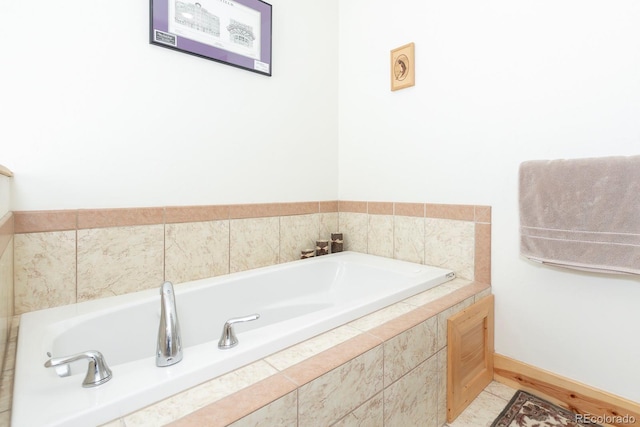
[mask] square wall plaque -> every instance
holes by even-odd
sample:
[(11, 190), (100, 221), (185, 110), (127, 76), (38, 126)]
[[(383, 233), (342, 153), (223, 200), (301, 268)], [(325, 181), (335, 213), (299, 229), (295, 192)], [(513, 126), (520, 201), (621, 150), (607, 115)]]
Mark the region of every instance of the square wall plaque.
[(413, 42), (391, 50), (391, 90), (393, 91), (410, 87), (415, 85), (415, 46)]

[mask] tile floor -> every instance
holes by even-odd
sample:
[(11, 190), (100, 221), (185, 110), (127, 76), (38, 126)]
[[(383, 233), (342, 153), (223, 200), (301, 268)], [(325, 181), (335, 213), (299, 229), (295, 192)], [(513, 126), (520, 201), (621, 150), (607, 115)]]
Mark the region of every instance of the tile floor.
[(517, 390), (497, 382), (493, 381), (477, 397), (454, 422), (446, 424), (446, 426), (453, 427), (489, 427), (511, 399)]

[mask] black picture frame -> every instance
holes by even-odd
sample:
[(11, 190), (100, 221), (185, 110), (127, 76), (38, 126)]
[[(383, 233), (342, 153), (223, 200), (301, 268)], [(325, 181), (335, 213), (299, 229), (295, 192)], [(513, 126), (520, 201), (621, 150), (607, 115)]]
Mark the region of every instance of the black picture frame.
[(150, 43), (156, 45), (237, 67), (268, 76), (272, 76), (272, 5), (260, 0), (150, 0)]

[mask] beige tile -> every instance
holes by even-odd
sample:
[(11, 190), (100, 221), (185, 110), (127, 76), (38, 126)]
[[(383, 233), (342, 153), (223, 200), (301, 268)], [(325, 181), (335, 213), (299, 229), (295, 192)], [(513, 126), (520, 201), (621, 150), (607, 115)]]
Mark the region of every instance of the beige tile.
[(423, 264), (425, 255), (424, 226), (424, 217), (400, 216), (396, 215), (394, 219), (394, 258), (406, 261)]
[(446, 423), (447, 413), (447, 351), (448, 347), (446, 346), (437, 353), (437, 372), (438, 378), (437, 405), (437, 425), (441, 426)]
[(485, 391), (503, 399), (510, 401), (516, 392), (517, 390), (513, 388), (493, 380), (485, 389)]
[(399, 316), (409, 312), (416, 308), (403, 302), (400, 302), (389, 306), (353, 321), (349, 323), (349, 325), (362, 331), (369, 331), (393, 319), (395, 319)]
[(294, 391), (275, 401), (267, 405), (231, 424), (230, 427), (297, 427), (297, 392)]
[(6, 350), (4, 365), (4, 369), (7, 371), (13, 370), (15, 367), (17, 347), (17, 338), (19, 326), (19, 316), (14, 316), (14, 317), (11, 323), (11, 330), (9, 335), (9, 339)]
[(473, 302), (477, 294), (485, 290), (491, 288), (486, 284), (482, 284), (471, 281), (467, 286), (457, 289), (450, 293), (441, 297), (440, 298), (421, 307), (418, 309), (427, 309), (436, 314), (440, 314), (441, 312), (467, 300)]
[(318, 238), (319, 232), (319, 218), (317, 214), (308, 214), (304, 215), (300, 215), (284, 216), (280, 217), (280, 243), (279, 247), (280, 251), (279, 257), (281, 263), (300, 259), (302, 249), (311, 249), (316, 247), (315, 243)]
[(354, 251), (363, 253), (367, 253), (367, 246), (368, 216), (366, 213), (342, 212), (339, 213), (339, 231), (343, 233), (344, 239), (344, 250), (350, 251)]
[(344, 325), (317, 336), (269, 356), (264, 360), (279, 370), (283, 370), (303, 361), (312, 356), (346, 341), (360, 334), (360, 331), (348, 325)]
[(385, 386), (389, 385), (436, 353), (438, 330), (437, 318), (435, 316), (390, 339), (384, 343), (384, 381)]
[(5, 216), (0, 216), (0, 257), (9, 246), (9, 243), (15, 233), (14, 230), (15, 230), (14, 223), (15, 223), (13, 214), (10, 212), (3, 215)]
[(339, 231), (339, 223), (338, 219), (339, 215), (337, 212), (330, 212), (326, 213), (322, 213), (318, 215), (319, 221), (319, 233), (317, 237), (320, 239), (325, 239), (330, 240), (331, 233), (335, 233)]
[(382, 341), (378, 338), (369, 334), (359, 334), (353, 338), (332, 347), (320, 353), (282, 371), (282, 373), (294, 383), (299, 386), (305, 385), (314, 380), (319, 378), (328, 372), (332, 371), (375, 348), (381, 347)]
[(142, 226), (118, 227), (78, 230), (78, 247), (77, 251), (78, 265), (78, 302), (128, 293), (160, 286), (164, 279), (164, 225), (159, 225)]
[(383, 402), (383, 392), (379, 393), (339, 421), (332, 427), (383, 427), (384, 423)]
[(0, 412), (0, 427), (10, 427), (11, 423), (10, 424), (11, 415), (11, 411)]
[(6, 250), (0, 254), (0, 370), (4, 365), (5, 356), (7, 345), (11, 337), (11, 324), (13, 316), (14, 307), (13, 286), (13, 267), (14, 263), (13, 248), (13, 239), (10, 239), (10, 244)]
[(237, 392), (188, 415), (170, 424), (175, 427), (220, 427), (227, 426), (287, 395), (295, 390), (295, 385), (282, 375), (276, 374), (255, 383)]
[(457, 278), (453, 280), (442, 284), (407, 299), (403, 302), (416, 306), (421, 306), (436, 300), (449, 294), (459, 289), (468, 285), (471, 281), (464, 279)]
[(437, 403), (438, 381), (437, 369), (438, 369), (437, 357), (431, 357), (384, 390), (384, 416), (385, 426), (405, 426), (438, 427)]
[(11, 410), (12, 400), (12, 394), (14, 379), (14, 369), (9, 369), (3, 371), (0, 375), (0, 412), (7, 411)]
[(14, 242), (15, 313), (20, 314), (36, 310), (68, 304), (76, 302), (76, 231), (62, 231), (55, 232), (16, 234)]
[(382, 373), (383, 355), (382, 346), (378, 346), (299, 388), (299, 427), (305, 427), (318, 426), (325, 427), (341, 419), (382, 390)]
[(21, 316), (19, 315), (14, 315), (11, 324), (11, 330), (10, 334), (9, 339), (13, 341), (17, 341), (20, 323)]
[(265, 218), (258, 218), (236, 219), (230, 221), (230, 272), (232, 273), (277, 264), (279, 260), (279, 217), (267, 217)]
[(483, 391), (454, 421), (448, 424), (450, 427), (486, 427), (490, 426), (497, 416), (502, 412), (508, 401), (485, 391)]
[(426, 218), (425, 223), (425, 264), (430, 265), (449, 268), (455, 271), (458, 277), (473, 280), (474, 276), (475, 227), (474, 222), (430, 218)]
[(394, 238), (393, 215), (369, 215), (368, 222), (368, 243), (367, 245), (369, 254), (393, 258), (394, 254)]
[(421, 307), (416, 307), (412, 310), (404, 314), (398, 316), (378, 326), (371, 329), (368, 333), (383, 341), (387, 341), (407, 331), (407, 330), (416, 326), (437, 314), (438, 310), (433, 308), (429, 305)]
[(143, 427), (151, 425), (162, 425), (177, 420), (190, 414), (236, 392), (249, 386), (254, 383), (269, 377), (278, 372), (273, 368), (263, 361), (259, 361), (192, 388), (124, 417), (125, 422), (127, 427)]
[(229, 273), (229, 221), (225, 220), (215, 221), (169, 224), (165, 225), (165, 279), (176, 283), (180, 283)]

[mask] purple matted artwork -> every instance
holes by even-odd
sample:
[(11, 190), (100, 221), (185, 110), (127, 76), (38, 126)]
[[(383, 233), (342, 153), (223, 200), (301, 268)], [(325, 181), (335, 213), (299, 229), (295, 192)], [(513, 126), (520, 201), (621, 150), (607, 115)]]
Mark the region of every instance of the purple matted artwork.
[(272, 44), (271, 40), (272, 30), (272, 6), (260, 0), (150, 0), (150, 43), (270, 76), (272, 72), (271, 55)]

